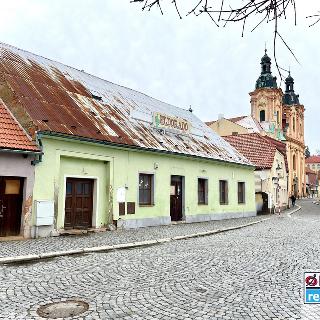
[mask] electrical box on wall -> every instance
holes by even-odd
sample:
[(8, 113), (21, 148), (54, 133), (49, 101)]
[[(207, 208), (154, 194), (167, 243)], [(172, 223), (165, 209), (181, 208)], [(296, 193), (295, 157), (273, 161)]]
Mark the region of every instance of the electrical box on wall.
[(46, 226), (53, 225), (54, 221), (54, 201), (52, 200), (37, 200), (35, 201), (36, 221), (36, 226)]

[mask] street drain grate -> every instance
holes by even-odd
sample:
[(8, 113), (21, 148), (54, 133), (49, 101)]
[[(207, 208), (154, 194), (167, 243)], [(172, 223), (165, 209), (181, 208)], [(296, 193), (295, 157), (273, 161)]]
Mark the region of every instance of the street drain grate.
[(54, 303), (50, 303), (42, 306), (37, 310), (38, 315), (44, 318), (53, 319), (61, 318), (65, 318), (77, 316), (83, 313), (89, 309), (89, 304), (83, 301), (73, 300), (66, 300), (68, 301), (63, 301)]

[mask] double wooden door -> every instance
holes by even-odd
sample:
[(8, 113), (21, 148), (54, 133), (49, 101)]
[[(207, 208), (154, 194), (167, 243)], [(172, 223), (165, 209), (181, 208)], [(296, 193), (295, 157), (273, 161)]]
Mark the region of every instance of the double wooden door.
[(93, 200), (93, 180), (89, 179), (68, 178), (66, 182), (66, 188), (65, 211), (65, 218), (64, 229), (86, 229), (92, 227)]
[(171, 176), (170, 197), (170, 210), (171, 220), (174, 221), (181, 221), (182, 219), (183, 199), (183, 177), (181, 176), (177, 176), (173, 175), (175, 176)]
[(21, 222), (22, 209), (23, 193), (23, 179), (19, 177), (0, 177), (0, 236), (14, 236), (20, 234)]

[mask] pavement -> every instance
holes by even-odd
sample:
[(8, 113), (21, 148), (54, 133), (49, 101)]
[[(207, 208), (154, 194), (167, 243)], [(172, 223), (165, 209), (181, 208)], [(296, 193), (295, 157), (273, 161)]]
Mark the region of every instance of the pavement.
[(273, 216), (271, 215), (263, 215), (255, 217), (205, 222), (188, 224), (184, 223), (174, 224), (167, 226), (162, 226), (125, 230), (106, 231), (104, 232), (79, 234), (75, 235), (64, 235), (57, 237), (53, 237), (12, 241), (13, 240), (0, 242), (0, 263), (10, 262), (11, 258), (23, 260), (28, 260), (37, 259), (37, 256), (56, 255), (63, 255), (81, 253), (82, 251), (89, 252), (90, 248), (94, 251), (98, 251), (100, 247), (102, 251), (112, 247), (119, 248), (131, 247), (140, 244), (147, 245), (147, 242), (158, 241), (162, 242), (165, 240), (169, 241), (176, 240), (180, 237), (188, 237), (205, 235), (205, 233), (215, 233), (241, 227), (249, 226), (253, 223), (261, 222)]
[[(66, 319), (229, 319), (320, 319), (320, 305), (303, 305), (303, 271), (308, 270), (320, 271), (320, 207), (307, 200), (297, 202), (301, 209), (293, 214), (271, 215), (268, 220), (235, 230), (198, 237), (165, 242), (150, 246), (133, 247), (129, 249), (87, 253), (42, 260), (23, 261), (0, 266), (0, 319), (45, 319), (38, 315), (37, 311), (40, 306), (50, 303), (72, 300), (82, 301), (90, 306), (84, 313)], [(238, 221), (231, 220), (187, 225), (178, 225), (108, 233), (85, 236), (56, 238), (0, 243), (2, 257), (56, 250), (58, 245), (65, 250), (64, 244), (73, 249), (83, 245), (82, 241), (89, 240), (89, 245), (107, 245), (162, 238), (168, 238), (243, 225), (253, 222), (258, 222), (261, 217)], [(120, 235), (114, 240), (115, 233)]]

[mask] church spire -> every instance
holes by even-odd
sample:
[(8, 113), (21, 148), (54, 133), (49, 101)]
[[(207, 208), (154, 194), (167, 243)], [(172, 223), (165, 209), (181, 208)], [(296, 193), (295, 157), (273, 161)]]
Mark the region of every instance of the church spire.
[(261, 68), (261, 73), (257, 81), (256, 82), (256, 89), (261, 88), (277, 88), (277, 86), (276, 77), (273, 77), (271, 71), (271, 60), (269, 56), (267, 54), (267, 49), (265, 49), (265, 53), (263, 57), (261, 59), (261, 64), (260, 62)]
[(294, 89), (294, 80), (292, 76), (290, 70), (287, 77), (285, 80), (285, 87), (286, 85), (285, 93), (283, 97), (283, 103), (287, 105), (290, 105), (299, 104), (299, 95), (295, 94)]

